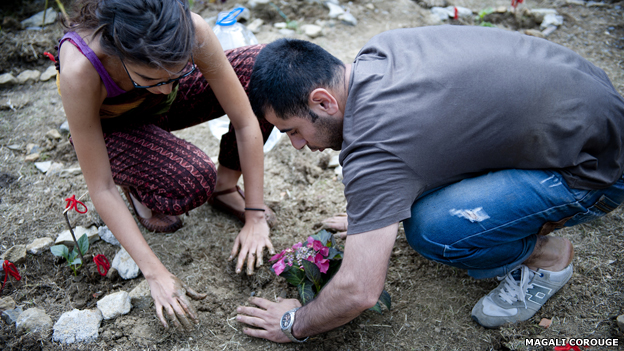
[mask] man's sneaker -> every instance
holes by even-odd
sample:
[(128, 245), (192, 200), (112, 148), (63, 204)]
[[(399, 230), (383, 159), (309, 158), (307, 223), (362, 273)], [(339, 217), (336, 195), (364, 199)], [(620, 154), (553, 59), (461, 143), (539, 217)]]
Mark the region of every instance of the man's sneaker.
[(528, 320), (542, 307), (544, 303), (567, 283), (573, 272), (572, 263), (559, 273), (540, 269), (535, 272), (522, 264), (502, 278), (500, 285), (478, 301), (471, 313), (472, 319), (481, 325), (488, 328), (495, 328), (508, 323), (515, 323)]

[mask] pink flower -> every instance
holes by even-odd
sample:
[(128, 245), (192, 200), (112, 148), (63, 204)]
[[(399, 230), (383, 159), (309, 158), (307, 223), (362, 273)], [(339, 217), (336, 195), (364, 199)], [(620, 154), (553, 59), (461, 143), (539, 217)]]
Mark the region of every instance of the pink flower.
[(292, 247), (293, 251), (294, 251), (302, 247), (303, 246), (301, 242), (299, 242), (295, 244)]
[(313, 243), (313, 249), (316, 251), (318, 251), (325, 247), (322, 243), (322, 242), (318, 240), (314, 240)]
[(314, 261), (313, 261), (317, 266), (319, 269), (321, 273), (326, 273), (329, 267), (329, 260), (323, 257), (323, 255), (319, 253), (314, 257)]
[(319, 253), (323, 255), (324, 257), (328, 256), (329, 252), (329, 248), (324, 246), (319, 250)]
[(278, 261), (272, 266), (276, 274), (276, 275), (280, 275), (285, 269), (285, 267), (286, 267), (283, 259)]
[(285, 255), (286, 251), (287, 250), (283, 250), (283, 251), (275, 255), (270, 258), (270, 261), (280, 260)]

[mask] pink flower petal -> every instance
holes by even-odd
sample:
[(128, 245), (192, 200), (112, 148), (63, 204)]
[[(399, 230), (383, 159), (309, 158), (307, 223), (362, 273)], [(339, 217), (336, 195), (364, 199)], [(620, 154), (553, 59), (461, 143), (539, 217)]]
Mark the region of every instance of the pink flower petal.
[(279, 260), (272, 266), (276, 274), (276, 275), (280, 275), (285, 269), (285, 265), (283, 260)]

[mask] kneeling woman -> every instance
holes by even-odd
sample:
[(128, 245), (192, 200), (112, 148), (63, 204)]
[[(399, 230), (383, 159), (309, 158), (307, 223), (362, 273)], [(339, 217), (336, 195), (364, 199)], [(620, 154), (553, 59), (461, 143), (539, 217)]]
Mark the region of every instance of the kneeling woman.
[[(188, 315), (196, 321), (196, 316), (186, 296), (201, 298), (167, 270), (148, 246), (115, 185), (121, 187), (141, 224), (151, 231), (172, 232), (183, 226), (179, 216), (207, 201), (238, 216), (245, 223), (234, 244), (230, 259), (238, 255), (237, 274), (247, 259), (247, 273), (252, 274), (254, 264), (261, 264), (264, 247), (273, 252), (267, 221), (274, 221), (274, 215), (263, 202), (263, 140), (267, 139), (272, 127), (265, 119), (258, 120), (252, 112), (245, 91), (260, 45), (224, 52), (212, 30), (200, 16), (190, 12), (187, 0), (83, 0), (78, 3), (79, 11), (65, 24), (66, 32), (59, 45), (59, 71), (57, 82), (71, 131), (72, 141), (93, 202), (103, 220), (138, 265), (149, 284), (159, 320), (167, 327), (163, 309), (174, 324), (189, 326)], [(218, 170), (206, 154), (195, 146), (169, 133), (226, 114), (231, 118), (230, 132), (222, 138)], [(242, 173), (247, 191), (246, 197), (236, 184)]]

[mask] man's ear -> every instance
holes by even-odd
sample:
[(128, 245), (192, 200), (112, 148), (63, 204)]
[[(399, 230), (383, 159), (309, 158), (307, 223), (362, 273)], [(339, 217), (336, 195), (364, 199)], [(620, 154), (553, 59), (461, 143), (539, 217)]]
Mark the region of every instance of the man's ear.
[(324, 114), (332, 115), (339, 112), (339, 108), (337, 100), (329, 90), (322, 88), (317, 88), (312, 91), (309, 96), (309, 106), (315, 113), (324, 112)]

